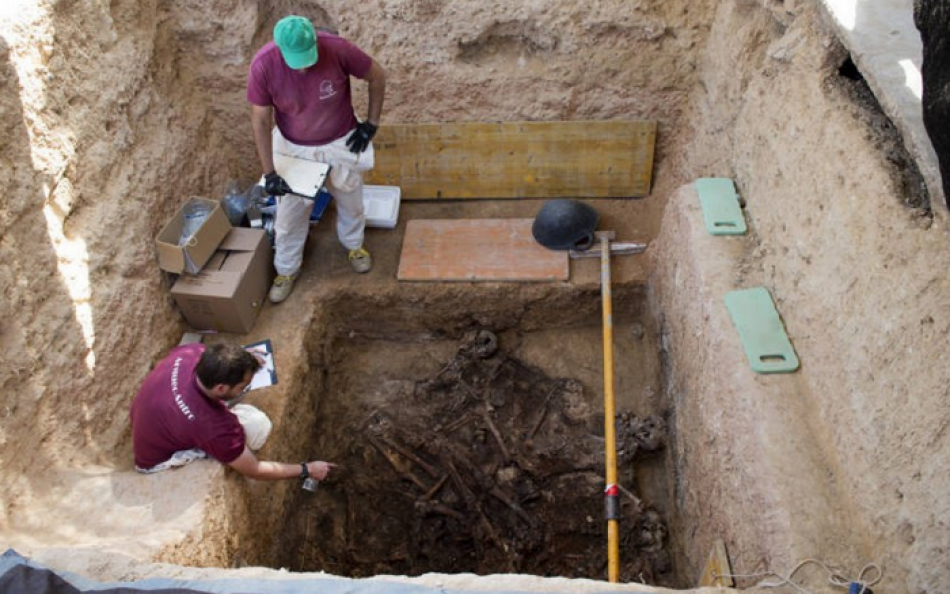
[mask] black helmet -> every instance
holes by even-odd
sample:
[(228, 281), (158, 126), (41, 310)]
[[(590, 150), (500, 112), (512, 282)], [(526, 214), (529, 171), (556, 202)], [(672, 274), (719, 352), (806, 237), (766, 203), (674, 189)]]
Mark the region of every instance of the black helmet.
[(536, 216), (532, 228), (533, 236), (537, 242), (548, 249), (557, 250), (567, 250), (571, 249), (586, 250), (592, 246), (595, 239), (594, 234), (599, 218), (598, 213), (590, 206), (576, 200), (566, 199), (556, 199), (545, 202)]

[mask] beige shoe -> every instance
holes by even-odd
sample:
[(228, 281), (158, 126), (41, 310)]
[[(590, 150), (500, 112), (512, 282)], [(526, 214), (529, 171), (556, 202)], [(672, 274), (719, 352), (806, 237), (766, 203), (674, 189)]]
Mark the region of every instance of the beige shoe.
[(360, 273), (367, 273), (372, 267), (372, 259), (370, 254), (363, 246), (349, 251), (348, 258), (355, 272)]
[(274, 303), (279, 303), (285, 300), (290, 294), (293, 288), (296, 277), (296, 275), (284, 276), (278, 275), (274, 280), (269, 293), (269, 300)]

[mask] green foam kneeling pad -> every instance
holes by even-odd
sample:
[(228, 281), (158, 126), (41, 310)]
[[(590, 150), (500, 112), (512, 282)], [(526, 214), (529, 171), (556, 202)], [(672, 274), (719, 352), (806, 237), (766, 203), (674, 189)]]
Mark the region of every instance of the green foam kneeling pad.
[(741, 235), (746, 233), (747, 229), (737, 193), (732, 180), (727, 178), (698, 178), (695, 183), (703, 213), (704, 223), (708, 232), (713, 235)]
[(794, 349), (789, 340), (770, 294), (766, 288), (759, 287), (749, 289), (732, 291), (723, 298), (738, 333), (751, 367), (756, 373), (788, 373), (798, 369), (799, 361)]

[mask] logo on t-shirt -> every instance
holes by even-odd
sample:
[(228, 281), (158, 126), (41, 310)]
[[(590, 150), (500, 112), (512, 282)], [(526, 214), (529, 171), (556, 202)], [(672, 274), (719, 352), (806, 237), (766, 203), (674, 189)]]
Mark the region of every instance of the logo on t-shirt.
[(320, 87), (319, 99), (324, 100), (328, 99), (336, 95), (337, 91), (334, 89), (333, 82), (329, 80), (325, 80), (321, 82)]
[(195, 421), (195, 416), (184, 401), (182, 395), (179, 390), (179, 377), (180, 365), (182, 361), (182, 357), (177, 357), (173, 366), (171, 377), (171, 387), (174, 397), (175, 402), (182, 413), (191, 421)]

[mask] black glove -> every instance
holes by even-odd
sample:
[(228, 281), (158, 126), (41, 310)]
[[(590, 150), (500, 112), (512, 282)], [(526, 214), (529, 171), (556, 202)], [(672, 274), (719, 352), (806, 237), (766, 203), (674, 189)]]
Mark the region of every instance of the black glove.
[(286, 181), (273, 170), (265, 175), (265, 190), (269, 195), (276, 196), (281, 196), (288, 193), (292, 193), (292, 189)]
[(377, 131), (378, 127), (367, 121), (359, 123), (346, 142), (349, 149), (354, 153), (361, 153), (365, 151)]

